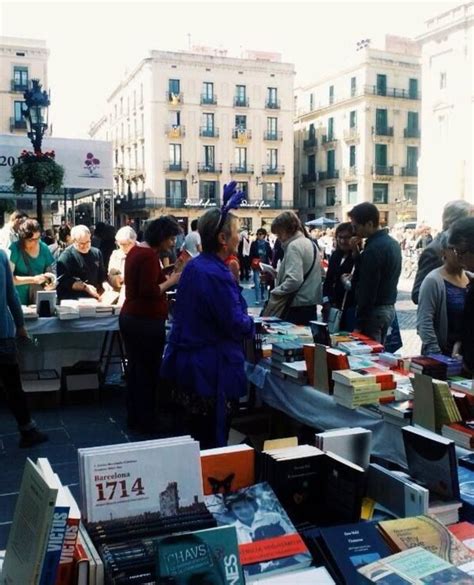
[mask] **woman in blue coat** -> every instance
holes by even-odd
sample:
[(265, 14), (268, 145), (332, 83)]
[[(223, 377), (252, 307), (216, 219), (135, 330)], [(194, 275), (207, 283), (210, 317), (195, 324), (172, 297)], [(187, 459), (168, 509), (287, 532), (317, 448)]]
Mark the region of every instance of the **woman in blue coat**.
[(253, 320), (247, 314), (247, 306), (239, 288), (224, 261), (229, 255), (236, 254), (239, 241), (239, 219), (230, 213), (230, 209), (238, 207), (243, 195), (235, 192), (235, 181), (224, 188), (224, 204), (222, 210), (210, 209), (199, 219), (198, 228), (202, 242), (202, 253), (187, 264), (180, 279), (173, 315), (173, 323), (161, 370), (162, 377), (172, 381), (177, 401), (184, 408), (190, 432), (195, 439), (199, 440), (202, 449), (226, 445), (232, 412), (238, 401), (246, 392), (243, 340), (253, 336)]

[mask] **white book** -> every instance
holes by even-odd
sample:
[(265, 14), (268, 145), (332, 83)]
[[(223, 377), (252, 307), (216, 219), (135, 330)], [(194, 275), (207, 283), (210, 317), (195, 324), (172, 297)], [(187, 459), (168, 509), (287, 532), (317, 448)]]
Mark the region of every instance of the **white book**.
[(335, 582), (330, 575), (325, 567), (312, 567), (301, 571), (295, 571), (290, 574), (286, 574), (254, 579), (254, 582), (260, 583), (262, 585), (289, 585), (291, 582), (291, 585), (335, 585)]
[(359, 427), (345, 429), (338, 429), (316, 434), (316, 446), (326, 451), (331, 451), (366, 469), (367, 469), (370, 463), (370, 459), (372, 443), (372, 431)]

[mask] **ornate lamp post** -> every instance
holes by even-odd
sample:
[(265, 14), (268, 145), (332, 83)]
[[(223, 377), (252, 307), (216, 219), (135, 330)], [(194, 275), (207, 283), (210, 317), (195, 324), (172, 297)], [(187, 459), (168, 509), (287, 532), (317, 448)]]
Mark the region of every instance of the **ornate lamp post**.
[(23, 110), (23, 115), (26, 119), (28, 130), (28, 137), (32, 144), (35, 154), (41, 154), (42, 139), (48, 127), (48, 109), (50, 105), (50, 101), (48, 93), (42, 89), (41, 83), (37, 79), (33, 79), (31, 89), (24, 91), (25, 106)]

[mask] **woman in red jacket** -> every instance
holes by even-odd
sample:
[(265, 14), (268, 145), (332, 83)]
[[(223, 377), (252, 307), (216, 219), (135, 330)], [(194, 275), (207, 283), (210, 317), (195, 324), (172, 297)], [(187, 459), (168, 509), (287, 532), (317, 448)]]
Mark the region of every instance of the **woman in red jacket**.
[(127, 376), (127, 422), (130, 429), (149, 434), (156, 432), (156, 397), (159, 380), (159, 374), (165, 342), (165, 324), (168, 313), (168, 307), (165, 291), (177, 284), (180, 274), (175, 272), (167, 278), (163, 271), (159, 254), (169, 251), (175, 247), (176, 237), (180, 231), (177, 221), (173, 218), (164, 216), (149, 223), (144, 235), (144, 241), (131, 249), (127, 256), (125, 266), (125, 283), (126, 297), (119, 320), (121, 334), (124, 341), (128, 359)]

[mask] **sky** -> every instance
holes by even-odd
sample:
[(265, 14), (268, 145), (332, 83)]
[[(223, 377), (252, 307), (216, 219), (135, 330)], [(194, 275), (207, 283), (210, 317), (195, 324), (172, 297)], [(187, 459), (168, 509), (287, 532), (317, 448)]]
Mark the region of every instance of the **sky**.
[(53, 2), (15, 0), (11, 2), (0, 0), (0, 36), (23, 37), (45, 40), (50, 51), (48, 71), (51, 94), (50, 119), (55, 137), (87, 138), (90, 125), (104, 114), (107, 98), (127, 71), (131, 71), (152, 49), (167, 50), (187, 50), (191, 44), (229, 49), (229, 56), (239, 56), (245, 50), (261, 50), (281, 53), (284, 62), (295, 63), (296, 73), (295, 86), (315, 81), (344, 64), (344, 57), (354, 52), (357, 40), (370, 38), (372, 46), (382, 48), (385, 33), (413, 37), (423, 33), (425, 20), (462, 2), (442, 2), (399, 0), (395, 2), (388, 0), (373, 2), (341, 1), (284, 2), (279, 0), (243, 1), (221, 0), (217, 2), (183, 1), (165, 2), (83, 1), (64, 0)]

